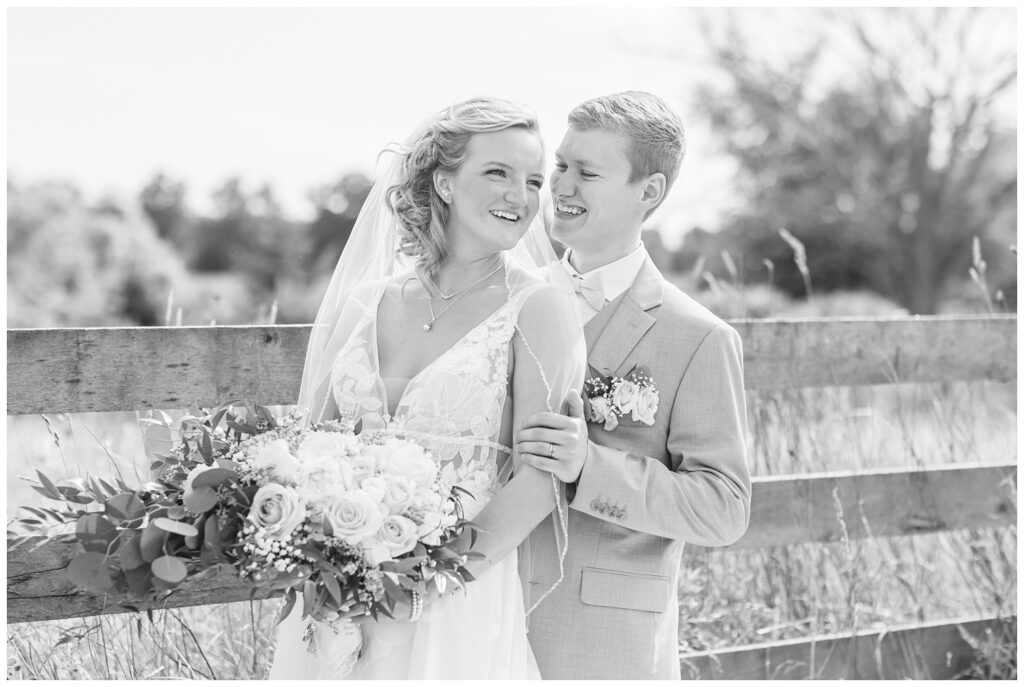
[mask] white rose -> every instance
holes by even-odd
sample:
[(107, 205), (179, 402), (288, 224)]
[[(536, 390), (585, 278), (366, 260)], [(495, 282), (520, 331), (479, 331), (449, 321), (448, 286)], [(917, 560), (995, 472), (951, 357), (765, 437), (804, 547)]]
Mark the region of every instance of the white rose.
[(336, 487), (351, 489), (355, 487), (355, 481), (352, 467), (345, 461), (334, 456), (310, 454), (300, 461), (297, 481), (321, 491)]
[(363, 480), (359, 487), (364, 492), (369, 495), (376, 504), (381, 504), (384, 500), (388, 488), (388, 484), (383, 477), (373, 476), (375, 477), (369, 477)]
[(607, 399), (602, 396), (590, 398), (590, 414), (587, 420), (594, 422), (604, 422), (609, 411), (609, 404)]
[(260, 488), (254, 496), (248, 519), (273, 539), (286, 539), (304, 519), (306, 514), (305, 507), (294, 488), (274, 483), (270, 483)]
[(426, 485), (433, 482), (437, 474), (438, 466), (428, 454), (419, 445), (402, 441), (390, 440), (381, 447), (378, 466), (381, 471), (388, 474), (404, 476), (421, 485)]
[(300, 444), (296, 454), (301, 461), (316, 457), (326, 457), (341, 458), (351, 454), (353, 445), (351, 436), (343, 433), (314, 431), (308, 433)]
[(390, 557), (395, 558), (412, 550), (418, 541), (417, 526), (410, 519), (400, 515), (390, 515), (384, 519), (380, 529), (379, 536), (380, 540), (387, 546)]
[(631, 411), (635, 405), (639, 391), (639, 387), (636, 383), (624, 380), (617, 385), (612, 394), (612, 403), (623, 413)]
[(255, 459), (255, 466), (259, 469), (268, 471), (271, 476), (282, 481), (290, 481), (296, 476), (299, 470), (299, 463), (290, 453), (286, 441), (280, 439), (269, 443), (261, 449)]
[(350, 462), (353, 472), (355, 485), (361, 484), (363, 480), (374, 475), (377, 468), (377, 458), (372, 455), (366, 454), (360, 454), (353, 457)]
[(415, 490), (415, 485), (410, 479), (400, 476), (392, 476), (387, 483), (387, 487), (383, 500), (385, 505), (388, 507), (390, 514), (400, 514), (412, 500)]
[(651, 426), (654, 422), (654, 418), (658, 405), (659, 398), (656, 390), (648, 388), (641, 391), (637, 399), (636, 404), (632, 411), (632, 420), (639, 421)]
[(366, 538), (375, 534), (383, 521), (383, 516), (378, 506), (369, 495), (361, 491), (353, 491), (339, 495), (336, 501), (325, 509), (325, 519), (330, 526), (334, 535), (353, 545), (357, 544)]

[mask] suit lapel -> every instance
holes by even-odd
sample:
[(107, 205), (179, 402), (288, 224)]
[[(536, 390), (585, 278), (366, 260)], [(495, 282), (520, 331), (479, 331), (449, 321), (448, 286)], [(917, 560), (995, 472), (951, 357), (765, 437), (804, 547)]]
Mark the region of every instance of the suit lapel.
[(608, 305), (585, 326), (585, 334), (588, 344), (588, 360), (591, 367), (603, 375), (612, 375), (621, 365), (628, 355), (657, 320), (647, 311), (661, 304), (663, 293), (663, 278), (648, 255), (632, 286), (620, 297)]

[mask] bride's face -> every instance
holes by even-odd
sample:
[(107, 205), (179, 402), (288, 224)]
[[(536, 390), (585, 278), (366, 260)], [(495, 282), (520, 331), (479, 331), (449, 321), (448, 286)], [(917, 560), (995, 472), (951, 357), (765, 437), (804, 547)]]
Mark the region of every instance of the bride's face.
[(523, 236), (539, 209), (540, 191), (543, 184), (543, 149), (539, 135), (521, 128), (512, 128), (498, 132), (473, 135), (468, 144), (466, 157), (456, 173), (437, 173), (436, 184), (443, 197), (448, 195), (450, 211), (447, 229), (449, 248), (454, 254), (463, 254), (470, 259), (512, 248)]

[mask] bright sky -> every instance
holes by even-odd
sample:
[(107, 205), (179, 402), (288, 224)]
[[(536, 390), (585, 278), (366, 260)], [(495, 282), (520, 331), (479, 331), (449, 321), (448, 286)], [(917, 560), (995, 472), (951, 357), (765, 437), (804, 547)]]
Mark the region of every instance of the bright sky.
[[(586, 98), (628, 89), (648, 90), (661, 96), (681, 113), (688, 135), (688, 153), (679, 181), (654, 220), (671, 246), (693, 225), (715, 229), (720, 213), (736, 203), (731, 163), (716, 151), (711, 135), (692, 107), (696, 84), (712, 75), (696, 19), (708, 15), (719, 29), (725, 13), (682, 8), (511, 8), (347, 7), (306, 9), (258, 8), (38, 8), (7, 9), (7, 170), (17, 184), (52, 177), (72, 180), (92, 198), (104, 192), (131, 199), (158, 170), (187, 182), (191, 207), (207, 211), (210, 192), (234, 174), (250, 189), (269, 182), (290, 216), (309, 217), (308, 190), (356, 170), (372, 175), (375, 156), (390, 141), (404, 139), (424, 116), (466, 96), (489, 94), (522, 101), (537, 109), (550, 158), (565, 129), (565, 113)], [(812, 9), (744, 9), (734, 11), (768, 60), (804, 44), (819, 34), (821, 16)], [(980, 34), (990, 46), (1014, 46), (1016, 14), (1005, 10), (988, 15), (989, 28)], [(826, 79), (850, 78), (855, 67), (836, 50)], [(914, 65), (916, 76), (926, 79), (927, 65)], [(889, 36), (888, 47), (898, 51), (900, 38)], [(875, 20), (886, 22), (885, 14), (875, 9)]]
[[(57, 177), (70, 179), (92, 196), (103, 192), (131, 198), (159, 169), (188, 182), (190, 205), (204, 210), (210, 191), (235, 173), (250, 187), (269, 182), (290, 214), (300, 218), (312, 210), (305, 197), (309, 187), (334, 181), (347, 171), (372, 172), (375, 155), (389, 141), (403, 139), (425, 115), (463, 97), (487, 93), (525, 102), (537, 109), (550, 156), (563, 134), (567, 110), (589, 97), (629, 89), (649, 90), (662, 96), (683, 115), (691, 146), (681, 179), (660, 219), (678, 228), (666, 237), (672, 244), (684, 228), (714, 223), (718, 207), (728, 200), (728, 167), (710, 151), (710, 139), (688, 116), (687, 92), (694, 74), (681, 60), (657, 56), (658, 46), (677, 52), (697, 38), (686, 10), (665, 8), (608, 9), (352, 8), (326, 9), (8, 9), (8, 171), (18, 183)], [(708, 176), (709, 163), (718, 171), (718, 180)]]

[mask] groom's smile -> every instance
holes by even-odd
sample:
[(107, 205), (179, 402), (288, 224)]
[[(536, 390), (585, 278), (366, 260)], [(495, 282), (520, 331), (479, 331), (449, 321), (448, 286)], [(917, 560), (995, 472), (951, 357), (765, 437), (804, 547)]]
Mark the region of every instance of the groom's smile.
[(557, 214), (565, 219), (570, 219), (582, 215), (587, 212), (582, 206), (570, 204), (558, 201), (555, 206), (555, 210)]

